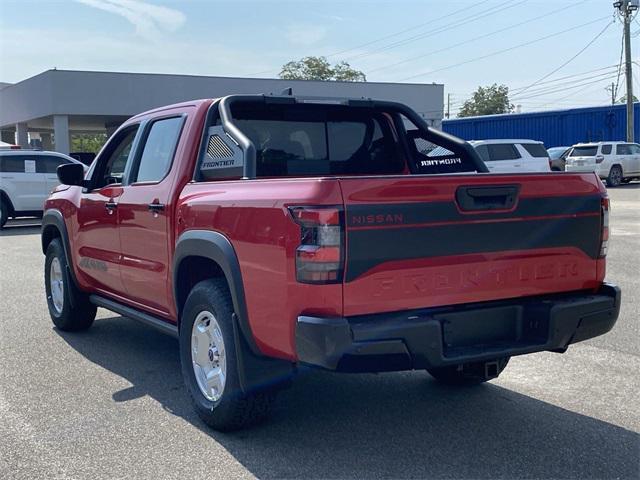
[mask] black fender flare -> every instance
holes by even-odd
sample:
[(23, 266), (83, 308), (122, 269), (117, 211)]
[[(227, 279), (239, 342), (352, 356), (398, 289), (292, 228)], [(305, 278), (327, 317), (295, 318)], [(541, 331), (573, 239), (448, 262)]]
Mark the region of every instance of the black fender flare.
[(49, 232), (51, 228), (57, 229), (59, 233), (67, 261), (67, 266), (66, 270), (70, 279), (74, 283), (76, 288), (78, 288), (78, 284), (73, 265), (73, 258), (66, 224), (62, 213), (56, 209), (48, 209), (43, 213), (41, 231), (41, 248), (44, 255), (50, 242), (47, 232)]
[(207, 258), (219, 265), (225, 277), (230, 290), (235, 312), (241, 332), (252, 352), (257, 355), (262, 355), (256, 344), (248, 319), (248, 314), (242, 277), (238, 259), (234, 249), (227, 237), (218, 232), (205, 230), (188, 230), (177, 239), (173, 262), (173, 290), (177, 313), (179, 318), (181, 314), (182, 306), (180, 301), (181, 297), (179, 293), (178, 276), (181, 262), (186, 258), (192, 256), (198, 256)]
[(229, 286), (235, 312), (232, 319), (241, 389), (244, 393), (272, 388), (283, 388), (290, 384), (295, 368), (292, 362), (264, 356), (257, 346), (249, 324), (243, 282), (238, 259), (235, 250), (227, 237), (218, 232), (203, 230), (189, 230), (181, 235), (176, 244), (173, 265), (173, 288), (178, 320), (181, 315), (181, 297), (178, 290), (179, 286), (177, 281), (181, 262), (189, 256), (205, 257), (215, 262), (221, 269)]
[(41, 245), (43, 254), (45, 254), (49, 243), (47, 240), (47, 236), (45, 233), (53, 226), (59, 231), (66, 257), (69, 271), (72, 279), (77, 286), (78, 284), (73, 267), (73, 260), (67, 228), (63, 215), (58, 209), (47, 209), (43, 214), (41, 230)]

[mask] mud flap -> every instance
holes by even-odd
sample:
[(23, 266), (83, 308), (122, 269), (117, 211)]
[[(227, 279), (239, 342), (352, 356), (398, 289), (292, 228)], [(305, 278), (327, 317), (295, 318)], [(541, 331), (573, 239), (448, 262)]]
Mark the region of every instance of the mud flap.
[(243, 393), (252, 393), (263, 390), (279, 389), (288, 387), (291, 383), (296, 370), (294, 363), (283, 360), (258, 356), (252, 353), (240, 329), (237, 316), (234, 312), (232, 319), (234, 338), (236, 349), (237, 366), (239, 374), (240, 385)]

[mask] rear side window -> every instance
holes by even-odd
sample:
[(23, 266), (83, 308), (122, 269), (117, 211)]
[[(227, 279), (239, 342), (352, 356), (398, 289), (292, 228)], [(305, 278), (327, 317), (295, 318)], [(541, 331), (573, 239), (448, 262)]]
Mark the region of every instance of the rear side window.
[(487, 155), (487, 161), (497, 161), (512, 160), (521, 158), (521, 157), (514, 144), (488, 144), (484, 146), (486, 146), (487, 152), (486, 157)]
[(538, 158), (549, 158), (549, 154), (543, 145), (538, 143), (533, 144), (521, 144), (524, 149), (533, 157)]
[(585, 157), (596, 156), (598, 147), (596, 146), (582, 146), (578, 147), (574, 147), (570, 155), (572, 157)]
[(627, 144), (621, 144), (616, 146), (616, 154), (619, 155), (628, 155), (632, 154), (632, 152), (631, 145)]
[(25, 173), (24, 162), (24, 158), (20, 156), (2, 156), (0, 159), (0, 171), (4, 173)]
[(41, 173), (55, 174), (59, 165), (65, 164), (70, 162), (62, 158), (53, 156), (37, 156), (36, 159), (36, 172)]
[(25, 155), (8, 155), (0, 158), (0, 170), (4, 173), (36, 173), (36, 163), (34, 157)]
[(160, 181), (165, 177), (169, 170), (173, 159), (183, 123), (183, 117), (173, 117), (153, 122), (148, 130), (141, 156), (137, 167), (137, 171), (133, 173), (132, 182), (156, 182)]
[(603, 155), (607, 155), (611, 154), (612, 150), (612, 145), (608, 144), (607, 145), (603, 145), (601, 148), (601, 152)]

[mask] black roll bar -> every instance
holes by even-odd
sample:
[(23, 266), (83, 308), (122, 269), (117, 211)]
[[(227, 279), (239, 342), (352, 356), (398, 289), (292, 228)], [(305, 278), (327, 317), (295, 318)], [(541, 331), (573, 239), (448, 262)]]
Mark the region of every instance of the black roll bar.
[(477, 152), (469, 143), (457, 137), (429, 126), (421, 116), (412, 109), (402, 103), (387, 101), (373, 101), (372, 104), (375, 107), (402, 114), (414, 124), (424, 135), (425, 139), (430, 141), (451, 151), (458, 154), (463, 153), (469, 157), (473, 162), (478, 173), (488, 173), (489, 171)]
[[(474, 148), (467, 142), (459, 138), (429, 126), (419, 114), (404, 104), (396, 102), (365, 99), (342, 99), (326, 98), (330, 102), (340, 101), (340, 104), (360, 108), (376, 108), (401, 114), (413, 123), (423, 134), (425, 139), (445, 148), (459, 155), (463, 154), (472, 160), (477, 171), (481, 173), (489, 173), (488, 169)], [(234, 104), (245, 102), (280, 103), (299, 103), (297, 97), (285, 96), (270, 96), (258, 94), (250, 95), (230, 95), (222, 98), (218, 104), (219, 115), (225, 131), (240, 147), (244, 153), (243, 179), (252, 179), (256, 177), (256, 148), (252, 141), (234, 124), (231, 109)]]
[(256, 149), (253, 143), (233, 122), (231, 110), (232, 105), (242, 102), (253, 102), (260, 101), (264, 102), (264, 95), (232, 95), (221, 98), (218, 107), (221, 122), (226, 133), (230, 135), (238, 144), (244, 153), (243, 179), (252, 179), (256, 177)]

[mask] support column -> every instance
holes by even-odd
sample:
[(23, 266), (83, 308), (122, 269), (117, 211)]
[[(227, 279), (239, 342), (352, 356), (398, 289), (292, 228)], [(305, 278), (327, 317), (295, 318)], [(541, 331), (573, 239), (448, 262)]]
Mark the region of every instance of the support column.
[(28, 131), (28, 127), (26, 123), (16, 123), (16, 144), (24, 148), (29, 148)]
[(57, 153), (69, 154), (70, 150), (69, 120), (67, 115), (53, 115), (54, 137), (54, 148)]
[(49, 151), (53, 148), (52, 135), (51, 133), (41, 133), (40, 136), (42, 144), (42, 149), (45, 150), (49, 150)]

